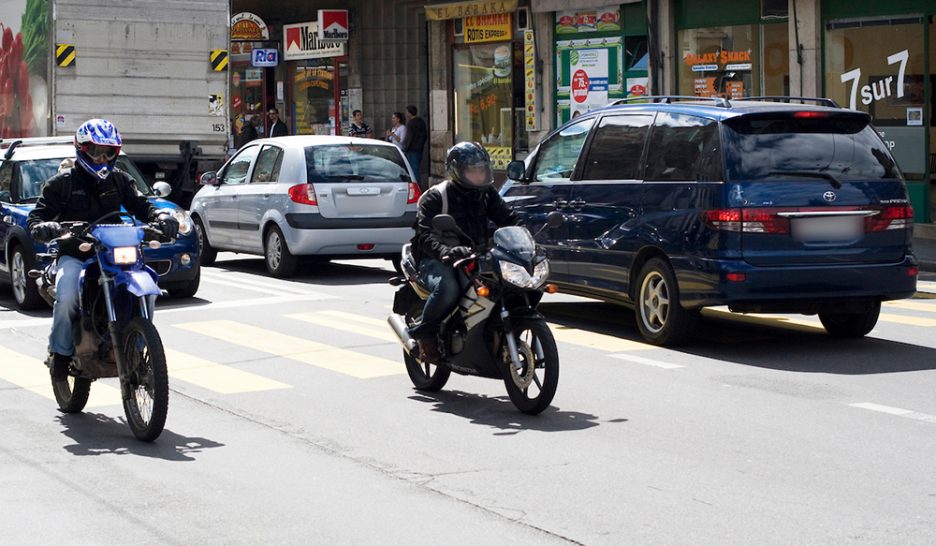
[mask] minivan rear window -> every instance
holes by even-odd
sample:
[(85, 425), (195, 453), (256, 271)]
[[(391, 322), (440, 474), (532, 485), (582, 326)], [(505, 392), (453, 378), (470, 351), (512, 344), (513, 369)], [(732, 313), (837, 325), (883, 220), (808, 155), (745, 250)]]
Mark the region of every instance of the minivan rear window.
[(727, 172), (729, 180), (790, 180), (783, 172), (808, 172), (831, 175), (841, 179), (860, 180), (892, 179), (901, 177), (898, 166), (865, 116), (840, 115), (827, 117), (742, 117), (726, 120), (724, 135), (726, 147)]
[(343, 183), (388, 181), (401, 182), (410, 181), (410, 176), (398, 147), (389, 146), (352, 144), (312, 146), (305, 148), (305, 153), (308, 183)]

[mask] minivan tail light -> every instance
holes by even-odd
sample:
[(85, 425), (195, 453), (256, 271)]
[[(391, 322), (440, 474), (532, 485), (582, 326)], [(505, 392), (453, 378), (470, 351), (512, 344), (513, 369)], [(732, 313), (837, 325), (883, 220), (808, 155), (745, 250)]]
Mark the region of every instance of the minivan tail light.
[(288, 193), (292, 201), (301, 204), (317, 206), (317, 199), (314, 188), (312, 184), (298, 184), (300, 185), (295, 185), (289, 188)]
[(707, 222), (715, 228), (723, 231), (736, 232), (741, 232), (741, 209), (718, 209), (716, 210), (709, 210), (705, 211), (705, 217)]
[(419, 185), (415, 182), (409, 182), (409, 190), (407, 202), (408, 205), (418, 203), (422, 193)]
[(719, 209), (705, 211), (706, 220), (713, 227), (721, 231), (767, 234), (788, 234), (790, 230), (790, 224), (788, 219), (779, 215), (780, 210), (770, 209), (754, 209)]
[(866, 232), (879, 232), (912, 228), (913, 224), (913, 208), (909, 205), (901, 205), (897, 206), (889, 206), (881, 208), (878, 214), (867, 217), (865, 227)]

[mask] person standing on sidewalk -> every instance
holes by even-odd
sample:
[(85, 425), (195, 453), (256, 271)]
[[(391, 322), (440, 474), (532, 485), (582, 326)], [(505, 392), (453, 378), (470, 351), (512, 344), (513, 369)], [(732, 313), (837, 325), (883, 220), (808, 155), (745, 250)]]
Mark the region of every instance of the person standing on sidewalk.
[(422, 118), (418, 116), (418, 111), (416, 105), (410, 105), (406, 107), (406, 135), (402, 145), (402, 149), (412, 169), (421, 188), (425, 189), (422, 184), (420, 178), (420, 170), (423, 154), (427, 139), (428, 133), (426, 122)]
[(368, 138), (373, 138), (374, 134), (372, 129), (364, 122), (362, 110), (354, 110), (352, 117), (352, 121), (349, 128), (349, 137)]
[(289, 134), (286, 124), (280, 120), (278, 108), (271, 107), (268, 111), (268, 116), (270, 127), (268, 137), (272, 138), (286, 136)]
[(404, 120), (403, 113), (396, 112), (391, 117), (392, 127), (386, 131), (386, 140), (394, 144), (402, 150), (400, 151), (405, 151), (404, 144), (407, 137), (407, 127), (403, 124)]

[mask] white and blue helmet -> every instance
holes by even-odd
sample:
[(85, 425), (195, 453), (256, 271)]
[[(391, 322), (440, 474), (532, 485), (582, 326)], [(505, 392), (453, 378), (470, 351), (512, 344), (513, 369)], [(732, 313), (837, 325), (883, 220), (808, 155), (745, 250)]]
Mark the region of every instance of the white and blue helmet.
[(101, 119), (92, 119), (81, 125), (75, 134), (76, 162), (90, 174), (102, 180), (106, 179), (114, 169), (122, 144), (122, 139), (116, 128), (111, 122)]

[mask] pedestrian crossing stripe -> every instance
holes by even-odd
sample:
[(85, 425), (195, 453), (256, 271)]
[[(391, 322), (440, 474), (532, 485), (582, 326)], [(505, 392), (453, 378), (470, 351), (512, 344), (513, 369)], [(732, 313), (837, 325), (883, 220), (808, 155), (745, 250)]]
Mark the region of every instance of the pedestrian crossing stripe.
[(210, 55), (210, 62), (213, 70), (219, 72), (224, 71), (228, 65), (228, 51), (224, 49), (212, 49)]
[(386, 321), (340, 311), (321, 311), (319, 312), (304, 313), (285, 315), (288, 319), (296, 320), (319, 326), (365, 336), (389, 343), (398, 343), (396, 336), (391, 330)]
[(172, 349), (166, 348), (165, 352), (169, 374), (172, 379), (195, 385), (222, 394), (235, 394), (266, 391), (292, 388), (291, 386), (265, 377), (207, 360)]
[(173, 325), (174, 327), (216, 339), (251, 350), (308, 364), (326, 370), (361, 379), (367, 379), (397, 375), (406, 373), (402, 361), (395, 361), (373, 356), (359, 352), (335, 347), (303, 338), (295, 337), (271, 330), (229, 320), (216, 320)]
[[(21, 389), (31, 392), (54, 402), (55, 398), (52, 388), (49, 371), (40, 359), (13, 351), (0, 346), (0, 379), (17, 386)], [(92, 384), (89, 400), (86, 408), (95, 408), (107, 406), (121, 405), (121, 396), (118, 388), (97, 381)]]
[(76, 58), (76, 50), (74, 44), (60, 43), (62, 44), (56, 44), (56, 63), (59, 67), (66, 68), (75, 64)]

